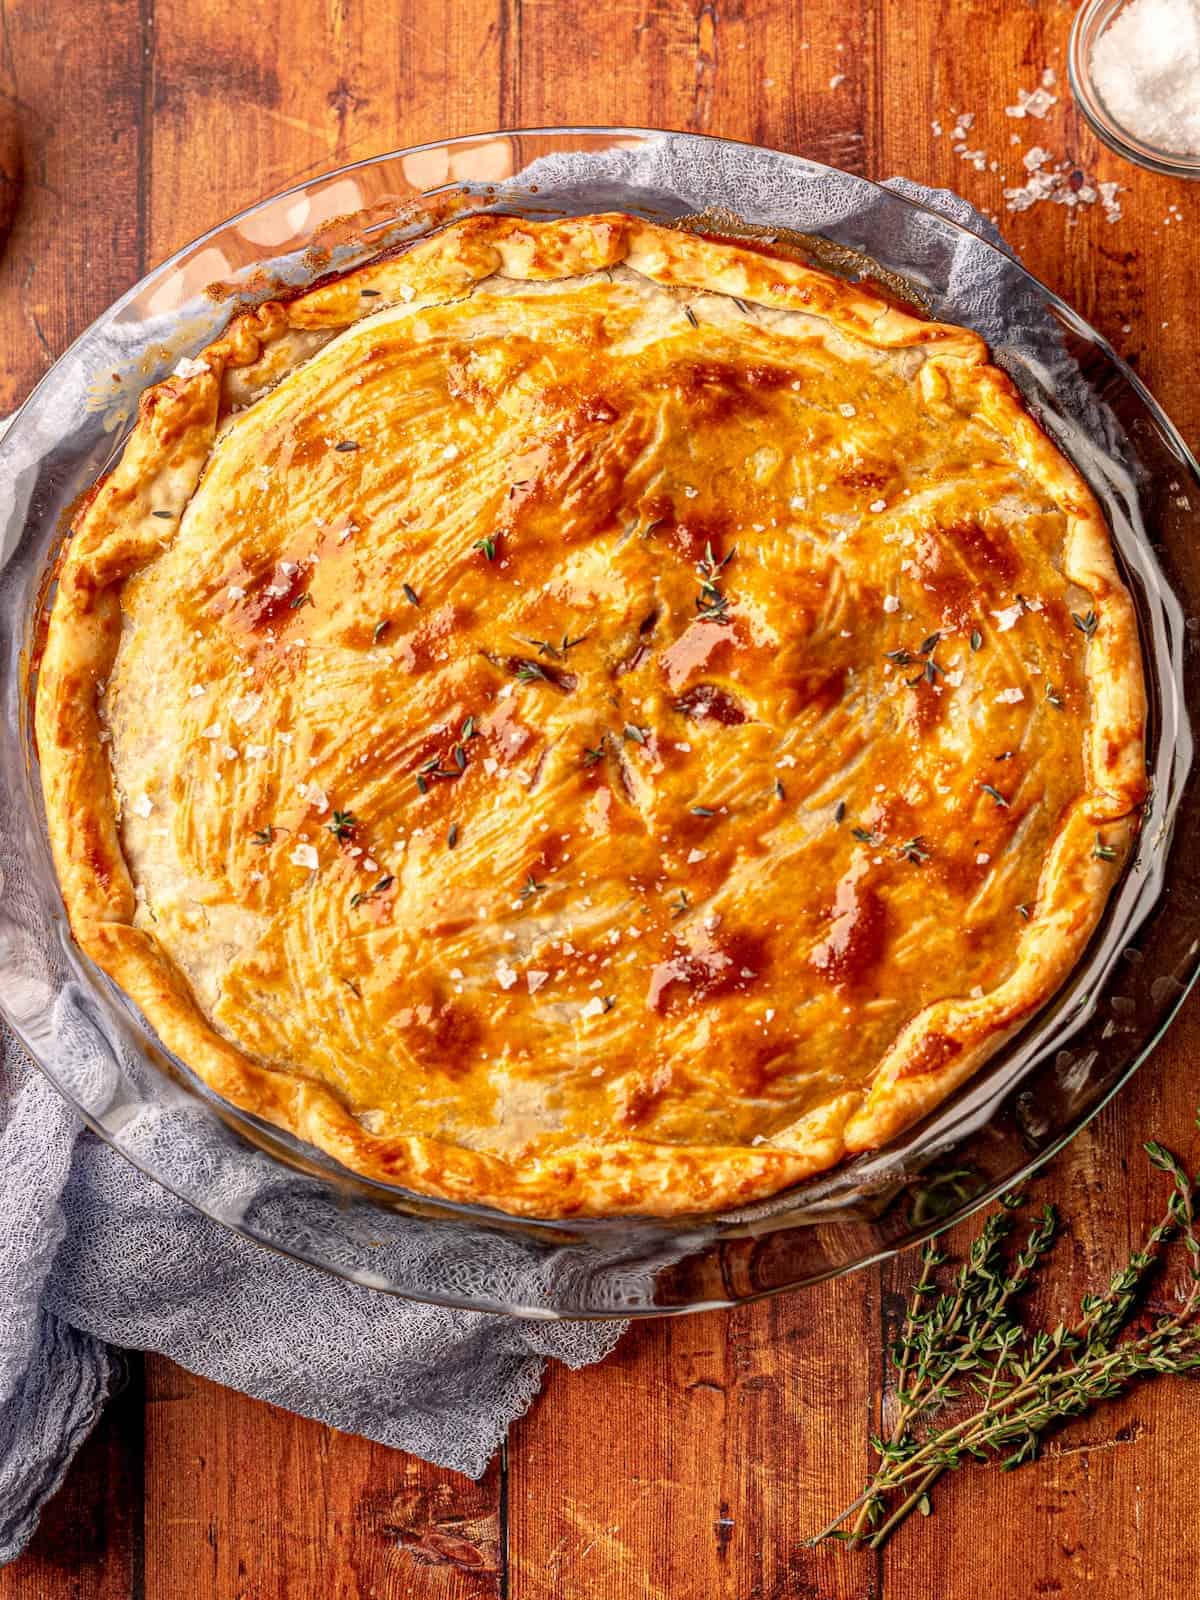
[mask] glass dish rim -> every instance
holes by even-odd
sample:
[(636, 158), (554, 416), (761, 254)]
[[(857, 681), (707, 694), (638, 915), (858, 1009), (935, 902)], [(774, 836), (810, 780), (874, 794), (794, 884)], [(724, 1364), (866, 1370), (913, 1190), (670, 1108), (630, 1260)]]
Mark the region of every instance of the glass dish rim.
[[(804, 156), (742, 141), (667, 129), (583, 125), (503, 129), (457, 136), (376, 154), (315, 175), (256, 201), (186, 243), (146, 273), (73, 340), (12, 415), (10, 427), (16, 424), (25, 408), (54, 376), (61, 361), (101, 323), (109, 321), (143, 290), (149, 280), (184, 260), (208, 241), (257, 211), (352, 172), (427, 151), (474, 145), (490, 139), (593, 137), (652, 139), (664, 136), (764, 151), (774, 157), (850, 178), (853, 182), (885, 193), (889, 200), (927, 214), (941, 227), (975, 238), (1026, 277), (1069, 324), (1099, 348), (1150, 412), (1184, 468), (1200, 478), (1200, 468), (1179, 432), (1143, 384), (1104, 337), (1030, 271), (984, 235), (907, 193)], [(1157, 1045), (1199, 975), (1194, 971), (1148, 1040), (1096, 1102), (1034, 1154), (1008, 1179), (989, 1185), (953, 1212), (911, 1231), (901, 1243), (881, 1243), (878, 1249), (802, 1281), (817, 1282), (884, 1259), (937, 1234), (975, 1211), (1043, 1165), (1098, 1114)], [(573, 1311), (562, 1315), (576, 1317), (684, 1315), (692, 1311), (742, 1304), (777, 1293), (789, 1285), (778, 1285), (750, 1293), (685, 1305), (629, 1307), (616, 1311)], [(414, 1299), (502, 1313), (516, 1309), (395, 1288), (389, 1291)], [(206, 1211), (224, 1227), (288, 1258), (313, 1259)], [(458, 1220), (487, 1224), (488, 1214), (472, 1207), (463, 1209)], [(85, 1121), (107, 1142), (112, 1142), (105, 1128), (80, 1106)], [(319, 1259), (313, 1263), (357, 1282), (355, 1273)], [(461, 187), (453, 180), (425, 192), (432, 194)], [(553, 1229), (562, 1219), (531, 1219)], [(141, 1164), (118, 1144), (116, 1148), (137, 1167)], [(697, 1216), (697, 1223), (717, 1223), (718, 1217)], [(156, 1172), (150, 1173), (155, 1182), (174, 1187)], [(190, 1205), (199, 1205), (191, 1196), (173, 1188)], [(5, 443), (0, 441), (0, 466), (5, 456)], [(533, 1312), (537, 1316), (554, 1317), (554, 1312)]]
[(1084, 0), (1073, 20), (1067, 47), (1067, 74), (1074, 101), (1092, 131), (1113, 152), (1134, 165), (1159, 174), (1189, 180), (1200, 180), (1200, 156), (1165, 149), (1142, 140), (1112, 115), (1095, 85), (1091, 71), (1091, 50), (1103, 30), (1127, 0)]
[[(35, 396), (48, 386), (60, 363), (87, 339), (93, 330), (134, 300), (151, 277), (174, 266), (201, 246), (260, 209), (305, 193), (309, 185), (323, 183), (383, 162), (398, 161), (417, 154), (490, 140), (578, 135), (639, 138), (678, 137), (719, 145), (731, 144), (801, 163), (861, 183), (934, 218), (938, 224), (971, 236), (1027, 278), (1073, 324), (1105, 352), (1155, 415), (1187, 466), (1200, 477), (1200, 462), (1152, 393), (1104, 335), (1079, 314), (1024, 263), (981, 232), (903, 192), (887, 187), (888, 182), (850, 173), (810, 157), (727, 136), (660, 127), (617, 124), (566, 124), (523, 126), (485, 130), (394, 148), (315, 174), (258, 199), (184, 242), (145, 273), (74, 337), (9, 416), (0, 443), (0, 467), (12, 429)], [(1076, 15), (1076, 23), (1089, 10), (1125, 0), (1087, 0)], [(457, 187), (454, 183), (437, 186), (427, 194)]]

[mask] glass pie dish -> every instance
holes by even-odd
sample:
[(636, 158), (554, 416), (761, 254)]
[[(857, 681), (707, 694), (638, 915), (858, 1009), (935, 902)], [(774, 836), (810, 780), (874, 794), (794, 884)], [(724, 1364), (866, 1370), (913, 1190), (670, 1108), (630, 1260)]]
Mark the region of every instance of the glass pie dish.
[[(0, 615), (3, 619), (0, 855), (0, 1009), (41, 1067), (97, 1133), (154, 1179), (241, 1236), (376, 1289), (452, 1305), (538, 1317), (650, 1315), (731, 1305), (839, 1273), (904, 1247), (964, 1215), (1049, 1157), (1087, 1121), (1148, 1054), (1196, 976), (1199, 845), (1178, 822), (1195, 786), (1190, 719), (1199, 671), (1190, 644), (1200, 593), (1200, 472), (1168, 420), (1100, 337), (987, 239), (910, 195), (794, 157), (718, 140), (641, 130), (539, 130), (476, 136), (408, 150), (343, 168), (253, 207), (187, 247), (140, 282), (69, 349), (18, 413), (0, 447)], [(424, 1198), (358, 1176), (217, 1098), (164, 1049), (129, 1002), (71, 943), (46, 841), (29, 712), (51, 560), (73, 506), (120, 450), (142, 390), (213, 339), (236, 309), (342, 269), (480, 208), (547, 217), (619, 208), (661, 221), (766, 235), (849, 277), (869, 276), (936, 316), (979, 328), (1052, 438), (1086, 476), (1104, 507), (1138, 612), (1152, 704), (1147, 755), (1153, 784), (1137, 849), (1073, 978), (970, 1083), (895, 1143), (746, 1211), (689, 1218), (543, 1221)]]

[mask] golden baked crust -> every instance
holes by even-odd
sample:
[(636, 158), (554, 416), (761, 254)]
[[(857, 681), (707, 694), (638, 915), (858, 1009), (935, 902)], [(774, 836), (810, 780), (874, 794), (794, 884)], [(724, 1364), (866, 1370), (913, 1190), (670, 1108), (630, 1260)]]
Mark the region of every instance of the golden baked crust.
[(124, 455), (78, 517), (64, 557), (37, 688), (37, 731), (50, 835), (74, 937), (214, 1091), (369, 1175), (429, 1194), (543, 1215), (703, 1211), (758, 1199), (895, 1135), (958, 1085), (1058, 988), (1084, 948), (1126, 854), (1144, 792), (1144, 697), (1136, 624), (1096, 502), (969, 331), (922, 321), (858, 286), (751, 248), (609, 215), (543, 223), (481, 215), (293, 299), (247, 311), (197, 360), (146, 392)]

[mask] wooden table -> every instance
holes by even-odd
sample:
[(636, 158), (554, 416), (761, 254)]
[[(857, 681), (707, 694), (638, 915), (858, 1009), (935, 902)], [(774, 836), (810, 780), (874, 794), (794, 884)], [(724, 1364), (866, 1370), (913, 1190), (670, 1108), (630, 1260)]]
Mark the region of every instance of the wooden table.
[[(712, 131), (803, 153), (876, 178), (896, 173), (955, 188), (1000, 219), (1023, 259), (1128, 355), (1194, 446), (1200, 439), (1194, 341), (1200, 290), (1200, 188), (1137, 172), (1101, 150), (1068, 102), (1064, 57), (1071, 5), (1008, 0), (562, 0), (397, 0), (369, 7), (352, 0), (0, 0), (0, 331), (6, 353), (0, 407), (14, 404), (79, 330), (155, 261), (254, 198), (349, 160), (450, 133), (516, 125), (610, 122)], [(803, 1549), (802, 1538), (859, 1488), (884, 1391), (883, 1320), (913, 1273), (907, 1259), (772, 1304), (637, 1327), (601, 1369), (551, 1372), (544, 1392), (479, 1485), (212, 1386), (153, 1356), (140, 1361), (48, 1512), (31, 1552), (0, 1576), (0, 1600), (259, 1600), (263, 1597), (520, 1597), (802, 1600), (1057, 1596), (1157, 1600), (1193, 1592), (1200, 1559), (1200, 1394), (1179, 1379), (1155, 1383), (1056, 1437), (1040, 1464), (1009, 1476), (969, 1469), (942, 1489), (936, 1518), (911, 1527), (880, 1557)], [(1190, 1145), (1200, 1014), (1193, 1005), (1125, 1094), (1055, 1164), (1040, 1188), (1061, 1201), (1074, 1222), (1056, 1274), (1063, 1306), (1123, 1256), (1160, 1202), (1138, 1147), (1151, 1134)], [(1122, 220), (1048, 204), (1006, 214), (1001, 190), (1022, 181), (1020, 152), (1035, 143), (1124, 189)], [(1042, 121), (1004, 114), (1051, 66), (1059, 99)], [(975, 113), (964, 142), (983, 164), (955, 152), (950, 133), (959, 112)]]

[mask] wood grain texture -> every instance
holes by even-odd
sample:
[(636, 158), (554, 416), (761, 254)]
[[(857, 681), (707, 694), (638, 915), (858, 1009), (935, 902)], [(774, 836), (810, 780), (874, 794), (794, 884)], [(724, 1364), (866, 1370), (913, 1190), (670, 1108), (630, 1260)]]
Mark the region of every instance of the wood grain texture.
[(128, 1383), (110, 1402), (96, 1430), (81, 1449), (60, 1492), (47, 1506), (33, 1540), (20, 1561), (0, 1571), (0, 1595), (5, 1600), (127, 1600), (140, 1592), (143, 1570), (143, 1467), (142, 1434), (145, 1399), (141, 1359), (130, 1356)]
[(823, 1595), (825, 1560), (801, 1548), (815, 1508), (826, 1496), (845, 1500), (857, 1493), (866, 1459), (865, 1434), (876, 1359), (877, 1285), (864, 1277), (756, 1307), (634, 1328), (601, 1374), (555, 1372), (546, 1391), (511, 1440), (509, 1493), (512, 1594), (527, 1600), (645, 1595), (647, 1600)]
[[(1133, 362), (1194, 446), (1200, 439), (1200, 388), (1192, 375), (1200, 278), (1200, 188), (1133, 171), (1100, 147), (1069, 104), (1064, 59), (1072, 6), (1044, 0), (624, 0), (401, 0), (369, 9), (356, 0), (200, 0), (0, 0), (0, 406), (14, 404), (76, 332), (152, 262), (258, 196), (350, 159), (454, 132), (561, 122), (644, 123), (725, 134), (802, 152), (878, 179), (901, 173), (961, 192), (998, 221), (1029, 267), (1093, 323)], [(803, 1549), (802, 1537), (856, 1490), (867, 1466), (866, 1437), (892, 1405), (883, 1356), (886, 1331), (915, 1268), (906, 1258), (807, 1293), (733, 1313), (637, 1327), (601, 1370), (556, 1371), (511, 1440), (506, 1481), (498, 1463), (480, 1485), (216, 1388), (151, 1356), (145, 1381), (114, 1404), (22, 1561), (0, 1574), (0, 1600), (262, 1600), (279, 1595), (615, 1600), (720, 1596), (733, 1600), (956, 1600), (976, 1595), (1175, 1600), (1200, 1571), (1200, 1524), (1190, 1510), (1200, 1462), (1200, 1390), (1174, 1380), (1148, 1386), (1053, 1439), (1043, 1463), (1010, 1476), (969, 1468), (941, 1488), (935, 1519), (909, 1530), (881, 1558)], [(1194, 1106), (1200, 1012), (1193, 1004), (1135, 1081), (1034, 1187), (1060, 1201), (1073, 1226), (1057, 1252), (1052, 1313), (1116, 1264), (1161, 1203), (1139, 1150), (1148, 1136), (1186, 1138)], [(1121, 182), (1124, 218), (1110, 225), (1099, 207), (1006, 209), (1002, 191), (1023, 181), (1022, 153), (1036, 142), (1089, 179)], [(1004, 113), (1051, 68), (1058, 102), (1037, 122)], [(950, 135), (960, 112), (975, 116), (960, 153)]]
[(3, 0), (0, 22), (0, 334), (6, 358), (0, 376), (0, 409), (6, 412), (21, 399), (68, 343), (138, 275), (140, 248), (142, 39), (137, 9), (121, 0), (91, 0), (48, 7), (40, 0)]
[(433, 1600), (484, 1600), (498, 1594), (501, 1554), (498, 1520), (498, 1473), (495, 1469), (478, 1485), (359, 1438), (311, 1423), (267, 1404), (251, 1402), (161, 1360), (149, 1363), (145, 1428), (145, 1600), (176, 1600), (185, 1573), (193, 1596), (321, 1595), (322, 1600), (396, 1600), (416, 1592)]

